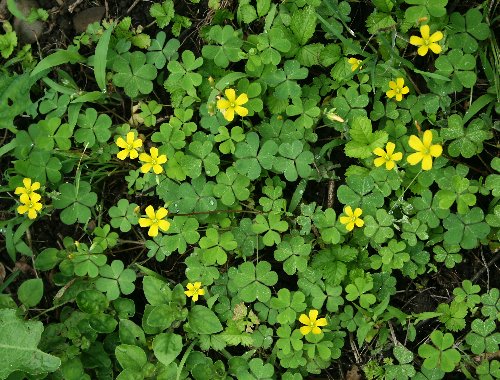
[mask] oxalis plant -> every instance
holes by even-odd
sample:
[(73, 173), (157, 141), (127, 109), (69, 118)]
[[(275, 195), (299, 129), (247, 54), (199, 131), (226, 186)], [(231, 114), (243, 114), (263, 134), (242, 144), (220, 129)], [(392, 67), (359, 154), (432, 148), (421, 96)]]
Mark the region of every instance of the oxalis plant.
[(53, 45), (23, 45), (9, 21), (4, 21), (0, 41), (1, 216), (0, 315), (0, 379), (195, 379), (429, 379), (460, 378), (487, 380), (500, 379), (500, 286), (498, 273), (500, 210), (500, 161), (498, 157), (499, 49), (493, 31), (498, 25), (496, 1), (399, 0), (343, 1), (165, 1), (139, 4), (149, 11), (149, 25), (139, 25), (133, 18), (113, 14), (53, 50)]

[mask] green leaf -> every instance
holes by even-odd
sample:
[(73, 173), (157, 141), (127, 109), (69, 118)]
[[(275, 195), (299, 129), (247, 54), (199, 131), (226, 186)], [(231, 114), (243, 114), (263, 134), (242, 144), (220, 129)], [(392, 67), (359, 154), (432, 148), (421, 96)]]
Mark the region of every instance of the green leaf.
[(135, 288), (134, 282), (136, 278), (136, 275), (134, 271), (130, 269), (124, 269), (124, 263), (120, 260), (115, 260), (109, 265), (105, 265), (99, 268), (100, 277), (96, 282), (96, 288), (101, 291), (106, 293), (109, 300), (115, 300), (122, 294), (127, 295), (131, 294)]
[(313, 35), (315, 31), (317, 22), (315, 8), (312, 6), (308, 6), (294, 12), (291, 18), (290, 29), (291, 29), (300, 45), (305, 45)]
[(277, 273), (271, 270), (271, 264), (266, 261), (259, 261), (256, 266), (250, 262), (246, 262), (240, 265), (237, 270), (232, 270), (229, 274), (231, 279), (239, 290), (239, 294), (242, 300), (246, 302), (252, 302), (258, 299), (260, 302), (266, 302), (270, 300), (271, 294), (269, 287), (274, 285), (278, 282), (278, 277)]
[(484, 215), (482, 210), (477, 207), (473, 207), (470, 212), (464, 215), (459, 215), (451, 214), (442, 222), (447, 231), (446, 231), (444, 235), (445, 242), (449, 244), (460, 244), (461, 247), (465, 249), (472, 249), (478, 246), (480, 240), (486, 237), (490, 231), (489, 225), (484, 222)]
[(154, 337), (152, 345), (153, 347), (153, 351), (155, 356), (163, 365), (167, 366), (174, 361), (181, 352), (183, 347), (182, 340), (182, 336), (172, 333), (160, 333)]
[(90, 191), (91, 187), (89, 183), (84, 181), (79, 181), (78, 186), (68, 183), (64, 183), (59, 186), (59, 196), (53, 202), (54, 207), (58, 209), (63, 209), (60, 216), (62, 222), (68, 225), (72, 225), (77, 221), (81, 223), (87, 223), (91, 216), (90, 207), (93, 207), (97, 202), (97, 195)]
[(470, 158), (477, 154), (481, 153), (483, 149), (483, 142), (493, 137), (482, 119), (474, 119), (465, 129), (464, 127), (462, 119), (459, 115), (451, 115), (448, 119), (448, 127), (441, 130), (441, 136), (445, 141), (449, 140), (453, 140), (448, 146), (448, 152), (453, 157), (457, 157), (460, 155), (466, 158)]
[(157, 75), (157, 70), (155, 66), (146, 63), (146, 55), (138, 50), (132, 53), (126, 53), (117, 57), (114, 61), (113, 68), (115, 72), (113, 76), (113, 82), (116, 86), (124, 88), (125, 92), (129, 97), (134, 98), (138, 97), (139, 94), (149, 94), (153, 89), (153, 81)]
[(155, 20), (159, 28), (163, 29), (168, 25), (174, 16), (175, 12), (174, 11), (174, 2), (171, 0), (166, 0), (161, 3), (154, 3), (150, 8), (150, 13), (151, 17), (155, 18)]
[(0, 354), (2, 358), (2, 364), (0, 367), (0, 378), (5, 379), (12, 373), (16, 371), (21, 371), (33, 375), (38, 375), (55, 371), (61, 366), (61, 360), (57, 357), (43, 352), (37, 348), (44, 328), (42, 323), (38, 321), (25, 321), (18, 318), (14, 309), (0, 309), (0, 329), (2, 332), (0, 335)]
[(95, 54), (94, 59), (94, 73), (96, 80), (96, 82), (101, 90), (102, 91), (106, 91), (106, 72), (107, 58), (110, 38), (112, 33), (114, 29), (114, 24), (111, 24), (106, 30), (100, 37), (96, 46)]
[(383, 131), (372, 132), (372, 125), (370, 120), (366, 117), (356, 117), (353, 121), (349, 132), (351, 139), (345, 146), (345, 154), (350, 157), (357, 158), (367, 158), (373, 155), (373, 150), (378, 147), (383, 148), (388, 139), (387, 133)]
[(38, 278), (36, 279), (30, 279), (23, 282), (19, 287), (17, 293), (19, 300), (28, 308), (36, 306), (41, 300), (43, 296), (44, 289), (44, 285), (42, 279)]
[(115, 348), (115, 352), (116, 358), (119, 363), (123, 369), (129, 369), (134, 370), (140, 372), (145, 364), (147, 363), (147, 359), (146, 354), (143, 349), (137, 346), (125, 344), (121, 344)]
[(203, 57), (213, 60), (217, 66), (224, 68), (228, 66), (230, 62), (239, 62), (242, 58), (241, 51), (241, 47), (243, 43), (239, 32), (234, 30), (232, 26), (226, 24), (223, 28), (219, 25), (211, 26), (208, 36), (209, 40), (216, 42), (219, 45), (203, 45), (202, 52)]
[(219, 332), (223, 329), (218, 317), (213, 311), (208, 308), (204, 306), (198, 305), (194, 305), (191, 309), (188, 315), (188, 320), (190, 328), (196, 333), (201, 334), (214, 334)]
[(66, 50), (60, 50), (42, 59), (31, 72), (29, 76), (34, 77), (44, 71), (66, 63), (70, 63), (74, 64), (80, 62), (85, 62), (85, 58), (77, 52), (75, 46), (71, 46)]
[(497, 352), (500, 342), (500, 332), (496, 332), (496, 325), (494, 319), (488, 319), (484, 321), (480, 319), (475, 319), (471, 324), (471, 331), (466, 336), (466, 341), (471, 347), (471, 352), (477, 355), (485, 352), (492, 353)]

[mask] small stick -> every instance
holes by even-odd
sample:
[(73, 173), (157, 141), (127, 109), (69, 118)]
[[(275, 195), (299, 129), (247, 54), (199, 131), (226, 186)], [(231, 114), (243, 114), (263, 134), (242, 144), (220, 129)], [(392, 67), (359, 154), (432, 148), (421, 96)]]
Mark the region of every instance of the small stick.
[(80, 4), (84, 1), (82, 0), (76, 0), (75, 3), (74, 3), (70, 6), (68, 8), (69, 13), (73, 13), (74, 9)]
[(126, 14), (129, 14), (132, 10), (141, 0), (135, 0), (133, 4), (130, 6), (126, 12)]

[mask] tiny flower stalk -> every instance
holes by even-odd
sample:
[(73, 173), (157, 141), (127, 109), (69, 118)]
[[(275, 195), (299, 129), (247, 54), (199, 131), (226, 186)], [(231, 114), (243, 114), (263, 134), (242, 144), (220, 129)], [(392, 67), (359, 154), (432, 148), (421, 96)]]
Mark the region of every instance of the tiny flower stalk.
[(162, 207), (160, 207), (156, 213), (152, 206), (148, 206), (145, 211), (147, 218), (139, 218), (139, 225), (142, 227), (149, 227), (148, 234), (151, 237), (156, 237), (161, 229), (165, 233), (170, 227), (170, 222), (164, 220), (168, 214), (168, 210)]
[(411, 135), (408, 142), (410, 147), (416, 151), (416, 152), (408, 156), (407, 160), (410, 165), (416, 165), (420, 162), (422, 162), (422, 170), (426, 171), (432, 169), (433, 161), (432, 159), (441, 156), (442, 152), (442, 146), (438, 144), (432, 144), (433, 134), (432, 136), (432, 131), (428, 130), (424, 132), (422, 139), (421, 139), (414, 135)]
[(385, 164), (386, 170), (391, 170), (396, 166), (396, 161), (400, 161), (402, 158), (402, 153), (398, 152), (394, 153), (395, 148), (395, 144), (389, 141), (386, 145), (386, 151), (381, 148), (374, 148), (373, 153), (380, 157), (374, 158), (374, 164), (377, 168)]
[(396, 81), (391, 81), (389, 82), (389, 86), (390, 90), (386, 92), (387, 97), (391, 99), (391, 98), (395, 97), (396, 102), (397, 101), (402, 101), (404, 95), (409, 93), (409, 89), (408, 87), (404, 85), (404, 79), (402, 78), (397, 78)]
[(186, 286), (187, 290), (183, 292), (188, 296), (192, 298), (193, 302), (194, 302), (198, 301), (199, 297), (205, 294), (205, 290), (202, 287), (202, 286), (201, 282), (195, 282), (194, 284), (189, 282)]
[(153, 146), (150, 150), (150, 154), (144, 153), (139, 154), (139, 160), (144, 163), (141, 168), (142, 173), (148, 173), (152, 168), (155, 174), (160, 174), (164, 171), (162, 165), (167, 162), (167, 156), (163, 154), (164, 155), (158, 155), (158, 149)]
[(326, 326), (327, 322), (326, 318), (317, 318), (319, 313), (318, 310), (311, 309), (308, 314), (301, 314), (298, 321), (305, 325), (305, 326), (300, 327), (300, 332), (304, 335), (311, 333), (311, 332), (316, 335), (320, 334), (323, 331), (319, 328)]
[(443, 39), (443, 32), (437, 31), (430, 36), (430, 29), (429, 25), (423, 25), (420, 29), (421, 37), (415, 36), (410, 36), (410, 44), (419, 47), (417, 53), (421, 56), (425, 56), (430, 49), (433, 53), (437, 54), (441, 53), (442, 49), (438, 42)]
[(135, 139), (135, 135), (132, 131), (127, 133), (126, 140), (121, 137), (117, 138), (116, 145), (124, 150), (117, 153), (117, 158), (121, 160), (125, 160), (128, 156), (132, 159), (136, 159), (139, 155), (137, 149), (142, 146), (142, 139)]
[(217, 101), (217, 107), (222, 113), (224, 117), (227, 121), (233, 121), (235, 113), (243, 117), (248, 115), (248, 109), (242, 106), (248, 102), (248, 96), (245, 92), (236, 97), (236, 93), (235, 90), (230, 88), (225, 90), (225, 94), (226, 98), (222, 98)]
[(357, 208), (353, 211), (351, 207), (352, 206), (346, 206), (343, 212), (347, 215), (345, 216), (341, 216), (339, 219), (341, 223), (345, 225), (345, 226), (348, 232), (353, 230), (355, 226), (360, 227), (364, 226), (364, 222), (360, 217), (362, 213), (362, 209), (358, 208)]

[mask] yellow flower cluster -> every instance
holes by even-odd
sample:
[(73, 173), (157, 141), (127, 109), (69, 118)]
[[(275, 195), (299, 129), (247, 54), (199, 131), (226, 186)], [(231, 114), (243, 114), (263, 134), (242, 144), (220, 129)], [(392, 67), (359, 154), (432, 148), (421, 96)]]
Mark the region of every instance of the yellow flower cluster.
[[(411, 135), (408, 142), (409, 146), (416, 151), (407, 157), (407, 162), (411, 165), (416, 165), (420, 162), (422, 162), (422, 170), (426, 171), (432, 169), (432, 159), (441, 156), (443, 150), (441, 144), (432, 144), (432, 131), (428, 130), (423, 133), (422, 140), (415, 135)], [(386, 145), (386, 150), (379, 148), (374, 148), (373, 153), (380, 157), (374, 158), (374, 166), (379, 167), (385, 164), (386, 170), (392, 170), (396, 165), (396, 161), (400, 161), (403, 157), (401, 152), (394, 152), (395, 148), (395, 144), (389, 141)]]
[(42, 196), (34, 191), (38, 190), (40, 187), (40, 182), (34, 182), (29, 178), (23, 178), (23, 186), (15, 188), (15, 194), (20, 196), (20, 201), (21, 205), (17, 207), (18, 214), (23, 214), (27, 213), (29, 219), (34, 219), (37, 217), (37, 213), (41, 210), (42, 206), (40, 202)]
[(124, 160), (128, 157), (135, 159), (138, 157), (143, 164), (141, 168), (141, 173), (146, 173), (153, 169), (154, 174), (159, 174), (163, 172), (163, 167), (161, 166), (167, 162), (167, 156), (163, 154), (159, 155), (158, 149), (154, 147), (150, 148), (150, 154), (144, 153), (139, 154), (138, 149), (142, 147), (143, 143), (141, 139), (135, 137), (135, 132), (132, 131), (127, 133), (126, 139), (119, 137), (116, 141), (117, 146), (124, 149), (117, 153), (117, 159)]
[(422, 37), (414, 36), (410, 36), (410, 44), (415, 46), (419, 46), (417, 52), (420, 56), (424, 56), (428, 53), (429, 49), (434, 53), (437, 54), (441, 53), (442, 49), (438, 42), (444, 38), (442, 31), (437, 31), (430, 36), (430, 29), (429, 25), (424, 25), (419, 29)]

